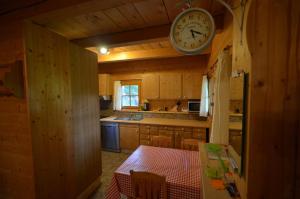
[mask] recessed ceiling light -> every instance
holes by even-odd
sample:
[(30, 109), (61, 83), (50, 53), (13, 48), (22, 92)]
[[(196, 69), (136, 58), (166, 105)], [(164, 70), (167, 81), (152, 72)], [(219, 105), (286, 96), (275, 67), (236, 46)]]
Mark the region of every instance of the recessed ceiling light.
[(102, 55), (105, 55), (109, 54), (109, 51), (107, 47), (100, 47), (100, 50), (99, 50)]

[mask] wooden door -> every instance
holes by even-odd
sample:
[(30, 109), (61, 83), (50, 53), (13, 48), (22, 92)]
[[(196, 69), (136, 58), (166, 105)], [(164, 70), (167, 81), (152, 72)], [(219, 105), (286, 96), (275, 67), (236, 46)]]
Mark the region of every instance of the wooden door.
[(143, 99), (159, 99), (159, 76), (158, 74), (150, 73), (148, 74), (144, 74), (143, 77), (142, 87)]
[(182, 96), (182, 77), (181, 73), (163, 73), (161, 74), (160, 75), (160, 99), (180, 99)]
[(126, 124), (122, 124), (119, 126), (120, 134), (120, 141), (121, 149), (127, 151), (127, 150), (131, 151), (136, 149), (139, 145), (139, 127), (138, 125)]
[(201, 98), (202, 80), (202, 74), (198, 73), (184, 72), (182, 76), (182, 97), (185, 99), (199, 99)]
[(100, 74), (98, 75), (99, 83), (99, 95), (105, 96), (106, 95), (112, 95), (111, 83), (110, 82), (111, 79), (109, 74)]
[(181, 143), (183, 139), (191, 139), (192, 137), (192, 128), (184, 127), (177, 127), (175, 128), (174, 129), (174, 147), (177, 148), (181, 148)]
[(160, 136), (162, 136), (171, 137), (172, 141), (171, 146), (174, 147), (174, 128), (169, 126), (161, 126), (158, 128), (158, 132)]

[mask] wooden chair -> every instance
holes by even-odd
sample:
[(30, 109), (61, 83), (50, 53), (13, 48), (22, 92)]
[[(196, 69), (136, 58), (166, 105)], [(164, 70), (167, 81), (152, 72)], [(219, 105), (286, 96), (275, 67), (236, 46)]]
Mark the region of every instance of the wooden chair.
[(153, 173), (145, 172), (136, 172), (132, 170), (130, 170), (131, 182), (132, 182), (133, 198), (136, 199), (160, 199), (161, 195), (163, 197), (161, 199), (167, 199), (167, 195), (166, 178), (165, 176), (161, 176)]
[(199, 150), (198, 145), (199, 145), (199, 141), (195, 139), (183, 139), (181, 143), (181, 149), (188, 150), (198, 151)]
[(169, 148), (173, 147), (172, 144), (172, 137), (164, 136), (152, 136), (152, 146), (159, 147)]

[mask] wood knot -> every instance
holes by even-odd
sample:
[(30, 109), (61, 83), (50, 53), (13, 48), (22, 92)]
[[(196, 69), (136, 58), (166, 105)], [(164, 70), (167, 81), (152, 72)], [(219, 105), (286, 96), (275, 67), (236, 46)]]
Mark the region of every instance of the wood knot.
[(264, 82), (260, 80), (259, 80), (255, 82), (255, 86), (258, 87), (263, 87), (264, 86)]

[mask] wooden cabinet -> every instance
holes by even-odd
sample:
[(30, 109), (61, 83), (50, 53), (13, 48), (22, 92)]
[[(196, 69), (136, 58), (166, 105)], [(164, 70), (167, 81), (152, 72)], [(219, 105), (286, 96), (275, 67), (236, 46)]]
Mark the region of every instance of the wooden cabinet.
[(136, 149), (139, 145), (139, 125), (133, 124), (121, 124), (119, 125), (120, 135), (120, 145), (122, 150), (127, 150), (131, 151)]
[(192, 130), (194, 129), (187, 127), (175, 127), (174, 132), (174, 146), (175, 148), (179, 148), (180, 150), (181, 146), (181, 143), (183, 139), (191, 139), (192, 137)]
[(182, 76), (182, 95), (183, 99), (200, 99), (201, 97), (202, 79), (202, 74), (200, 73), (194, 73), (184, 72)]
[(193, 128), (193, 133), (192, 138), (200, 140), (202, 142), (206, 142), (206, 129), (204, 128)]
[(172, 141), (171, 142), (171, 146), (174, 147), (174, 127), (166, 126), (160, 126), (158, 129), (158, 133), (161, 137), (162, 136), (170, 137)]
[(142, 90), (143, 99), (159, 99), (159, 80), (159, 76), (158, 74), (151, 73), (143, 75)]
[(182, 74), (180, 73), (161, 73), (159, 79), (160, 77), (160, 99), (180, 99), (182, 96)]
[(140, 125), (140, 129), (139, 144), (142, 145), (147, 145), (152, 146), (152, 137), (157, 135), (171, 137), (172, 141), (172, 145), (171, 143), (172, 148), (176, 148), (181, 149), (182, 147), (182, 141), (185, 139), (194, 140), (204, 142), (206, 141), (206, 132), (205, 128), (182, 127), (167, 126), (147, 125)]
[(98, 75), (99, 83), (99, 95), (105, 96), (106, 95), (112, 95), (112, 91), (111, 78), (109, 74), (100, 74)]

